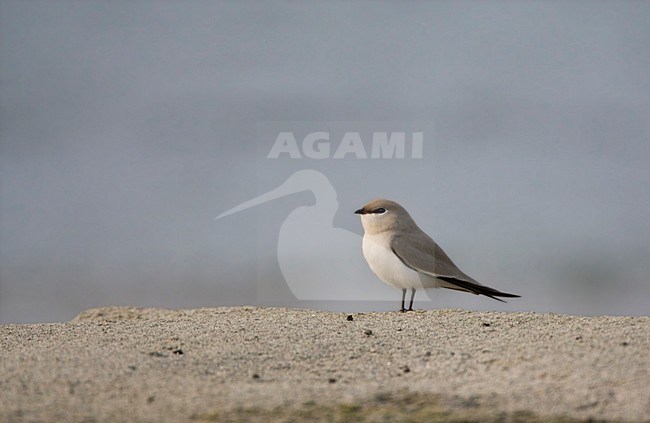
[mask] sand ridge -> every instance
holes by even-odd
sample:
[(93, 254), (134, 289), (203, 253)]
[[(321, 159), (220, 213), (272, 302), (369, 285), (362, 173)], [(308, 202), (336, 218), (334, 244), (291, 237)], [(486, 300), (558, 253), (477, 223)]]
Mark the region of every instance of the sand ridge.
[(650, 421), (650, 317), (582, 317), (543, 313), (502, 313), (444, 309), (404, 313), (394, 312), (349, 314), (310, 310), (245, 306), (183, 310), (107, 307), (85, 311), (68, 323), (0, 326), (0, 421), (216, 421), (363, 420), (402, 419), (406, 416), (414, 421), (526, 421), (601, 419), (615, 421)]

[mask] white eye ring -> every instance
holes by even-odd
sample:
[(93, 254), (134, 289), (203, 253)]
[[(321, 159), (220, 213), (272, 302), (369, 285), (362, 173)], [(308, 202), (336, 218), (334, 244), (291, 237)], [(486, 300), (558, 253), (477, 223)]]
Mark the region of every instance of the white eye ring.
[(374, 214), (382, 215), (386, 213), (388, 211), (385, 208), (381, 207), (372, 211), (373, 215)]

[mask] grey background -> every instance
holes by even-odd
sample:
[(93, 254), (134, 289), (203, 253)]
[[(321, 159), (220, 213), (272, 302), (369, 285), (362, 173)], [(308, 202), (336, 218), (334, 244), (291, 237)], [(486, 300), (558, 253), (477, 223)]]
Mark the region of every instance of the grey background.
[[(339, 194), (335, 225), (361, 234), (354, 210), (373, 197), (383, 196), (400, 201), (468, 274), (494, 286), (524, 296), (507, 304), (450, 291), (436, 291), (418, 307), (552, 311), (577, 314), (645, 314), (649, 313), (650, 159), (650, 5), (646, 2), (493, 2), (382, 3), (312, 2), (137, 2), (2, 1), (0, 8), (0, 322), (65, 321), (87, 307), (111, 304), (188, 307), (259, 303), (351, 311), (397, 309), (398, 291), (394, 303), (310, 303), (293, 301), (287, 291), (272, 301), (258, 296), (259, 285), (282, 283), (274, 248), (281, 222), (295, 207), (315, 201), (309, 192), (301, 192), (216, 222), (213, 217), (282, 183), (296, 169), (316, 169), (327, 175)], [(273, 142), (257, 138), (258, 121), (423, 121), (435, 124), (435, 134), (427, 134), (423, 160), (368, 161), (264, 160)]]

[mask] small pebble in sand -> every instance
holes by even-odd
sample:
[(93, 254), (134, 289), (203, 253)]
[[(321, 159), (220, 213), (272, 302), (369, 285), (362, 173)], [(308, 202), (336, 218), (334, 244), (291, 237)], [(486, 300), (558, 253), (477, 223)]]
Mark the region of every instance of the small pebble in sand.
[(347, 321), (352, 321), (354, 320), (352, 315), (348, 315), (347, 317)]
[(365, 335), (369, 336), (373, 334), (372, 330), (368, 329), (367, 328), (364, 332)]

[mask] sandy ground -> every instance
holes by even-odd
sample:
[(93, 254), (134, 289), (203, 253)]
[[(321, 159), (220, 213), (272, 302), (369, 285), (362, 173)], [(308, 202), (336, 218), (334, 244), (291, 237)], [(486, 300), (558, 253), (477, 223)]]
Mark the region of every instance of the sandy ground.
[(139, 309), (122, 306), (88, 310), (69, 323), (0, 326), (0, 421), (160, 422), (197, 421), (579, 421), (591, 419), (613, 421), (650, 421), (650, 317), (577, 317), (551, 314), (478, 312), (457, 310), (348, 314), (295, 309), (244, 307), (186, 310)]

